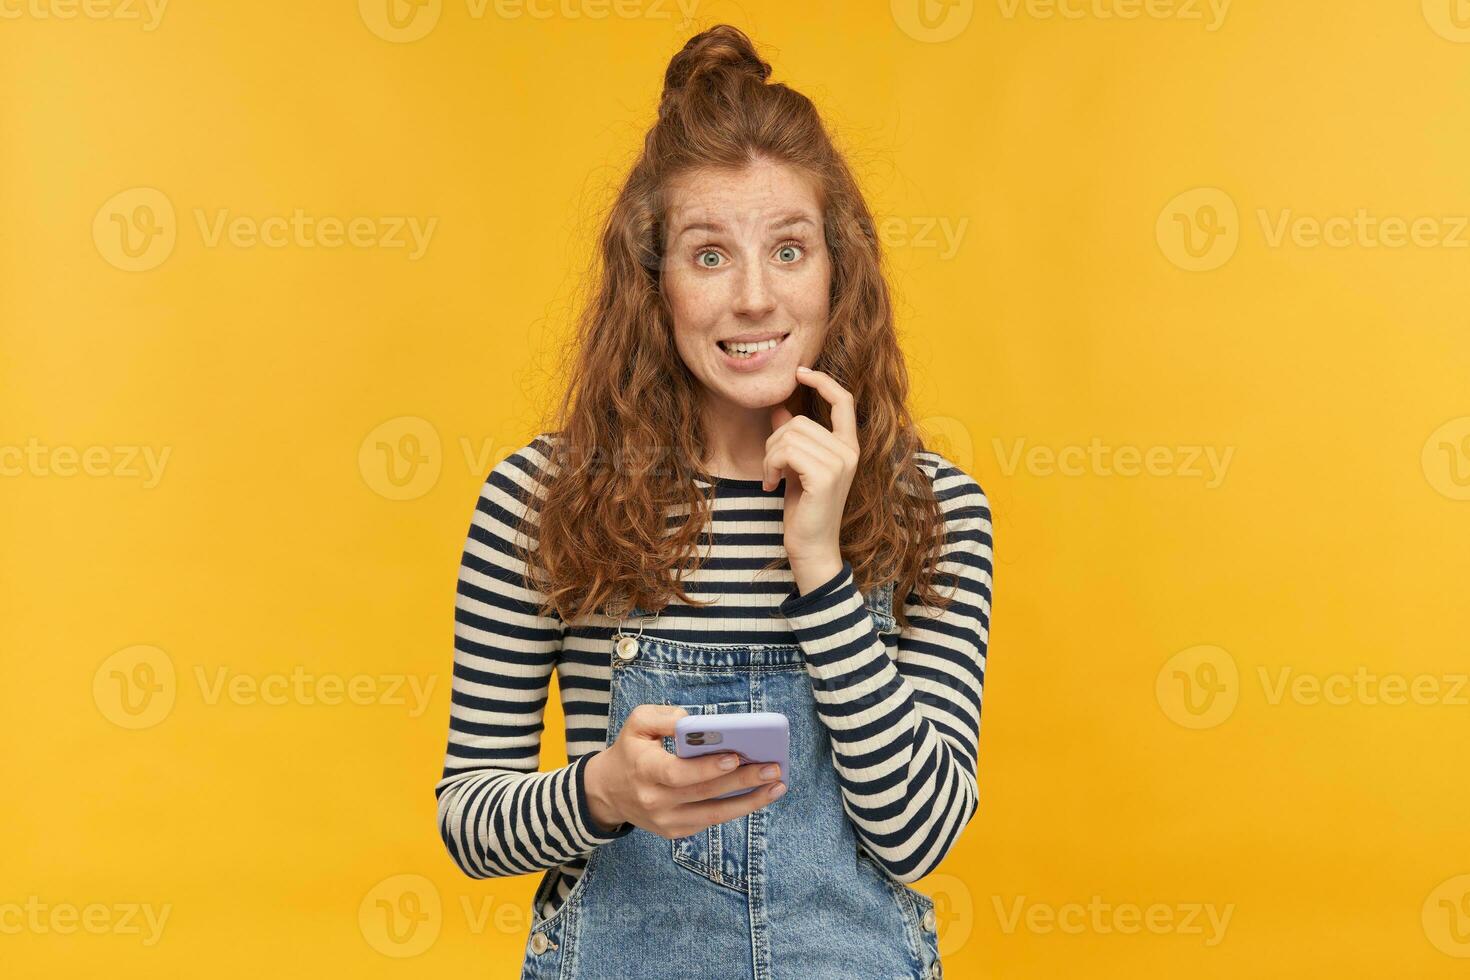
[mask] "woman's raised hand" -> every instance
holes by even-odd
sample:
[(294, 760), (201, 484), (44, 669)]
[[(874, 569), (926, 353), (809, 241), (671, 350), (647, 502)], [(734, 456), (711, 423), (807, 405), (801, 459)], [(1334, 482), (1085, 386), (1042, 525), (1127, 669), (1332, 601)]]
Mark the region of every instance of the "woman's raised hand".
[(798, 382), (812, 387), (830, 405), (831, 430), (806, 415), (793, 415), (783, 402), (771, 408), (772, 433), (766, 441), (763, 486), (773, 489), (783, 478), (786, 482), (783, 506), (784, 545), (794, 577), (802, 594), (833, 577), (841, 568), (840, 534), (848, 493), (856, 473), (861, 455), (855, 418), (854, 395), (828, 374), (800, 366), (794, 374)]

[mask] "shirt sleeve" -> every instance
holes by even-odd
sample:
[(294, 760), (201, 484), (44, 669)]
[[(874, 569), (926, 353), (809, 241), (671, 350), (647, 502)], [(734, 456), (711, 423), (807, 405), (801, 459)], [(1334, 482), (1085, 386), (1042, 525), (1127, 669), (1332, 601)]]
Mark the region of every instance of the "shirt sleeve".
[(954, 599), (942, 614), (908, 596), (904, 610), (911, 622), (899, 633), (896, 658), (889, 653), (855, 583), (849, 562), (830, 580), (805, 595), (793, 591), (780, 607), (803, 649), (818, 713), (832, 739), (832, 755), (847, 813), (864, 848), (896, 880), (907, 883), (919, 880), (940, 864), (977, 808), (976, 754), (990, 615), (992, 575), (992, 528), (988, 499), (974, 479), (936, 454), (934, 488), (946, 521), (946, 542), (937, 562), (935, 585)]
[(497, 464), (485, 480), (473, 515), (458, 575), (449, 732), (443, 775), (435, 788), (440, 833), (451, 857), (465, 874), (474, 878), (509, 876), (546, 869), (588, 854), (597, 846), (627, 834), (633, 825), (625, 822), (609, 833), (598, 830), (588, 808), (584, 774), (591, 752), (560, 768), (539, 772), (540, 742), (550, 676), (562, 648), (563, 624), (558, 616), (538, 614), (542, 594), (529, 586), (514, 546), (519, 532), (535, 540), (535, 511), (524, 503), (538, 492), (541, 455), (535, 442)]

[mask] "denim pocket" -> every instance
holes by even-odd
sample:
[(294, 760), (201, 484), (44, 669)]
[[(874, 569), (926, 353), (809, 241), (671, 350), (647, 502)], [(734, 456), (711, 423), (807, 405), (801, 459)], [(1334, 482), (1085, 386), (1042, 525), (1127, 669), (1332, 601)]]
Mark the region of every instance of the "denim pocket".
[[(702, 876), (718, 884), (743, 892), (748, 892), (747, 863), (747, 838), (748, 815), (716, 824), (694, 834), (671, 839), (671, 858), (679, 866)], [(750, 712), (748, 701), (730, 701), (704, 704), (680, 705), (691, 715), (705, 715)], [(673, 753), (673, 737), (664, 737), (665, 749)]]
[(541, 907), (550, 896), (553, 888), (559, 881), (564, 869), (557, 867), (544, 877), (532, 900), (532, 919), (528, 937), (529, 949), (540, 954), (534, 947), (537, 933), (546, 935), (546, 945), (543, 949), (555, 949), (559, 944), (558, 930), (571, 909), (582, 901), (582, 896), (590, 885), (599, 853), (595, 850), (577, 878), (566, 896), (548, 916), (542, 916)]
[(888, 888), (906, 924), (913, 953), (918, 956), (924, 970), (922, 977), (941, 977), (937, 932), (937, 919), (934, 901), (927, 895), (894, 878), (872, 857), (865, 851), (860, 842), (856, 845), (857, 867), (867, 869), (880, 878)]

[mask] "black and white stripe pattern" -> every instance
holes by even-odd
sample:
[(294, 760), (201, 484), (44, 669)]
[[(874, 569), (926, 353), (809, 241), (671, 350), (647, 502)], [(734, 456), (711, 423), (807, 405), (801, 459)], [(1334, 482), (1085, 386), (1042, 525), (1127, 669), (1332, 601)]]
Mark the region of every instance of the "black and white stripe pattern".
[[(758, 480), (716, 479), (710, 526), (698, 541), (703, 567), (686, 575), (685, 588), (697, 600), (719, 599), (719, 605), (700, 609), (680, 602), (661, 611), (646, 634), (709, 643), (798, 643), (805, 651), (818, 711), (830, 734), (846, 808), (864, 848), (896, 881), (915, 882), (939, 865), (976, 809), (976, 751), (991, 602), (992, 532), (988, 502), (978, 482), (936, 453), (924, 452), (915, 461), (930, 478), (945, 515), (947, 540), (937, 568), (939, 588), (958, 590), (943, 615), (906, 597), (910, 625), (886, 646), (855, 587), (850, 565), (806, 596), (798, 594), (788, 566), (760, 575), (765, 563), (784, 552), (782, 537), (784, 485), (766, 492)], [(610, 639), (619, 621), (599, 615), (570, 623), (536, 613), (539, 594), (528, 588), (512, 546), (518, 530), (535, 541), (539, 485), (551, 468), (551, 436), (545, 433), (492, 468), (476, 505), (459, 573), (450, 726), (443, 777), (436, 787), (440, 831), (453, 860), (470, 877), (483, 878), (555, 869), (557, 878), (540, 913), (549, 916), (571, 890), (593, 848), (633, 829), (604, 834), (592, 824), (585, 797), (583, 766), (607, 739)], [(556, 670), (566, 724), (568, 766), (538, 772), (543, 717), (552, 669)], [(669, 519), (688, 514), (681, 504)]]

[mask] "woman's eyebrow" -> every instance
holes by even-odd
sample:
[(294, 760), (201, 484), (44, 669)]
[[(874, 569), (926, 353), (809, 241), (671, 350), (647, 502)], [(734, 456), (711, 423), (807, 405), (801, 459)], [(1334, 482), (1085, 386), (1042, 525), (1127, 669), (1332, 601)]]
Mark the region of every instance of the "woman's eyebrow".
[[(676, 239), (691, 232), (702, 231), (719, 234), (727, 232), (726, 226), (722, 223), (715, 221), (701, 221), (685, 225), (674, 235)], [(806, 214), (794, 213), (772, 223), (767, 230), (772, 232), (786, 229), (799, 224), (805, 224), (815, 226), (815, 222)]]

